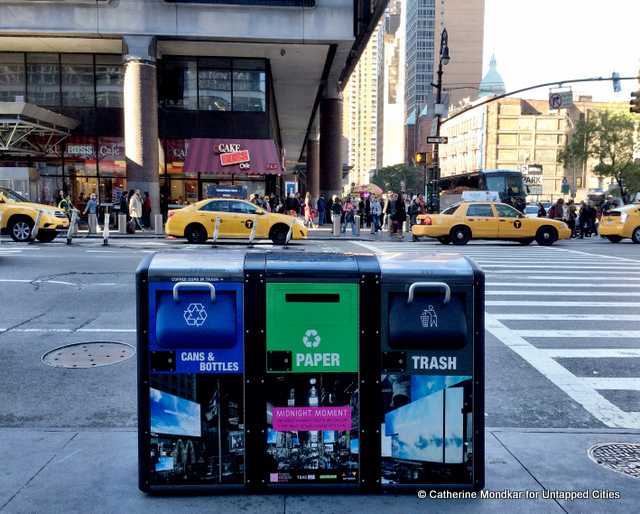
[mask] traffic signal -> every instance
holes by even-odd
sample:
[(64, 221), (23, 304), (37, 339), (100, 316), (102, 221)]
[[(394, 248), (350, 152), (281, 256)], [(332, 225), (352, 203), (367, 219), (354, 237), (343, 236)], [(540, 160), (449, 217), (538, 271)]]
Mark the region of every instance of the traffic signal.
[(417, 152), (415, 159), (416, 165), (423, 165), (425, 166), (431, 164), (431, 154), (427, 152), (419, 152), (418, 154)]
[(632, 98), (630, 102), (631, 107), (630, 110), (631, 113), (636, 113), (640, 114), (640, 90), (631, 93), (631, 98)]

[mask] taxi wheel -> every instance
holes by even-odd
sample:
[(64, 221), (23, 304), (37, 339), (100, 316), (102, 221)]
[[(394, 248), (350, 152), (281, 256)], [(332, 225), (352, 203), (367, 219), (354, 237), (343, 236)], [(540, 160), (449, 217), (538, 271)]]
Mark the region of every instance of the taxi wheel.
[(471, 234), (470, 231), (467, 227), (463, 226), (459, 226), (453, 228), (450, 233), (450, 237), (451, 241), (454, 245), (466, 245), (471, 238)]
[(32, 231), (34, 224), (33, 220), (27, 217), (19, 217), (14, 219), (12, 218), (10, 222), (9, 231), (11, 238), (16, 242), (26, 242), (30, 240)]
[(632, 239), (634, 243), (639, 244), (640, 244), (640, 227), (636, 227), (633, 232), (632, 235)]
[(281, 245), (285, 244), (288, 231), (288, 227), (281, 225), (277, 225), (272, 228), (270, 235), (271, 240), (274, 244)]
[(556, 240), (556, 234), (553, 228), (548, 226), (544, 226), (539, 229), (536, 235), (536, 240), (539, 245), (544, 246), (549, 246), (553, 244)]
[(442, 244), (449, 244), (451, 243), (451, 239), (450, 236), (441, 236), (443, 237), (438, 237), (437, 240)]
[(202, 225), (195, 223), (188, 225), (185, 231), (185, 236), (189, 243), (193, 244), (197, 244), (204, 243), (207, 238), (207, 234), (206, 230)]
[[(622, 239), (622, 237), (618, 236), (607, 236), (607, 238), (610, 242), (615, 243), (619, 243)], [(639, 240), (638, 242), (640, 242)]]

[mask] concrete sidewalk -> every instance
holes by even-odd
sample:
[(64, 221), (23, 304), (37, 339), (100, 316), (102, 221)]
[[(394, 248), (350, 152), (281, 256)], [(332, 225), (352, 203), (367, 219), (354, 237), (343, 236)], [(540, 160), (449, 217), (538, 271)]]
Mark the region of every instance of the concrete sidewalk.
[[(303, 495), (281, 494), (259, 495), (184, 495), (152, 496), (139, 491), (137, 471), (137, 431), (129, 429), (48, 429), (0, 428), (0, 452), (3, 456), (0, 486), (0, 513), (117, 513), (232, 512), (304, 514), (320, 512), (347, 513), (437, 512), (442, 513), (563, 513), (626, 513), (637, 512), (640, 501), (640, 482), (636, 478), (616, 472), (592, 461), (588, 455), (589, 448), (598, 443), (617, 443), (640, 444), (640, 431), (590, 430), (536, 430), (492, 428), (486, 430), (486, 474), (485, 497), (454, 499), (419, 498), (417, 492), (409, 494), (386, 493), (374, 495), (352, 494)], [(576, 499), (567, 499), (572, 493), (581, 495)], [(636, 477), (640, 477), (640, 467), (635, 467)]]

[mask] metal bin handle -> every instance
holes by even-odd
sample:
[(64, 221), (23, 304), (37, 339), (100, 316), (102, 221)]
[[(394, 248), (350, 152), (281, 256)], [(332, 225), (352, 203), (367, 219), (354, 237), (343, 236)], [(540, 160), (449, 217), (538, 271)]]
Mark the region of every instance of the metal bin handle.
[(175, 303), (179, 303), (178, 289), (183, 288), (208, 288), (211, 293), (211, 299), (212, 303), (216, 303), (216, 295), (214, 286), (210, 283), (206, 283), (200, 282), (197, 283), (193, 282), (179, 282), (174, 285), (173, 291), (173, 298)]
[(414, 297), (414, 291), (417, 289), (444, 289), (445, 297), (443, 303), (444, 306), (449, 302), (451, 293), (449, 287), (446, 283), (442, 282), (416, 282), (411, 285), (409, 289), (407, 304), (408, 305), (412, 304)]

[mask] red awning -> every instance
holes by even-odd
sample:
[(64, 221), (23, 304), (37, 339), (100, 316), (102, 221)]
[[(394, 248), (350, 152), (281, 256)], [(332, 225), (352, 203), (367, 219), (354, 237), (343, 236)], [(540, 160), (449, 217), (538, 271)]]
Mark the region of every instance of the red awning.
[[(186, 173), (227, 174), (282, 174), (282, 168), (280, 160), (274, 141), (270, 140), (231, 139), (192, 138), (190, 143), (183, 170)], [(233, 164), (223, 165), (222, 161)]]

